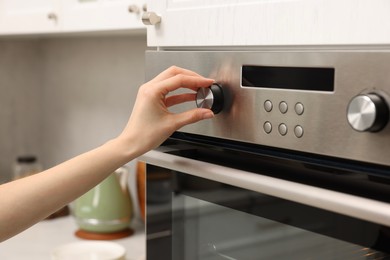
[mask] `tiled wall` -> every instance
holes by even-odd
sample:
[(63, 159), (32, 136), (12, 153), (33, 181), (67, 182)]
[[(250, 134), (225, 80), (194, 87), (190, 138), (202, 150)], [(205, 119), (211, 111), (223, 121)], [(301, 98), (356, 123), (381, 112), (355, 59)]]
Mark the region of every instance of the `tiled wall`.
[(21, 154), (32, 153), (37, 154), (39, 157), (42, 153), (40, 142), (42, 131), (42, 94), (42, 54), (39, 40), (1, 40), (0, 43), (0, 183), (10, 179), (12, 170), (12, 165), (17, 155)]
[(134, 36), (64, 37), (52, 39), (33, 40), (29, 39), (0, 41), (0, 156), (0, 181), (10, 177), (12, 161), (18, 153), (34, 153), (38, 155), (45, 168), (52, 166), (103, 143), (119, 134), (128, 120), (138, 87), (144, 80), (144, 52), (146, 48), (146, 36)]
[(123, 37), (115, 38), (85, 38), (48, 40), (43, 44), (44, 52), (44, 93), (45, 107), (43, 113), (44, 134), (42, 139), (45, 165), (51, 166), (103, 143), (119, 134), (127, 122), (139, 86), (144, 80), (144, 54), (146, 43), (144, 38)]

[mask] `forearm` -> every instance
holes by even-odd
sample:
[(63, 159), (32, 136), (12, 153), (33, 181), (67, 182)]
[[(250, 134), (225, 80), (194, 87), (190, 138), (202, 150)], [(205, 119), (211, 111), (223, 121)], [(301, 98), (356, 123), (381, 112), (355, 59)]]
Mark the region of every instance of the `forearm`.
[(99, 183), (115, 170), (140, 154), (138, 150), (122, 140), (114, 139), (113, 140), (97, 148), (40, 173), (15, 181), (0, 186), (0, 242), (24, 230), (75, 199)]
[(204, 78), (191, 71), (175, 67), (171, 67), (140, 87), (132, 113), (127, 125), (119, 137), (91, 151), (81, 155), (41, 173), (0, 186), (0, 242), (22, 231), (78, 197), (96, 185), (121, 166), (145, 152), (158, 146), (175, 131), (185, 125), (215, 116), (211, 110), (198, 108), (177, 114), (170, 113), (168, 107), (185, 102), (194, 100), (195, 94), (183, 94), (166, 97), (169, 93), (181, 88), (196, 90), (201, 87), (209, 87), (215, 80)]

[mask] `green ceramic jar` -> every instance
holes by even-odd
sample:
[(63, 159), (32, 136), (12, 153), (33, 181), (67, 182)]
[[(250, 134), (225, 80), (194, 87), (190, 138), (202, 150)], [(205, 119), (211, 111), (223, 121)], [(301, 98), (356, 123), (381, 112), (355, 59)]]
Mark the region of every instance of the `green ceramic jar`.
[(73, 209), (73, 214), (80, 229), (90, 232), (101, 233), (111, 233), (120, 231), (129, 228), (133, 215), (133, 205), (127, 184), (128, 172), (127, 168), (122, 167), (112, 174), (99, 184), (76, 200)]

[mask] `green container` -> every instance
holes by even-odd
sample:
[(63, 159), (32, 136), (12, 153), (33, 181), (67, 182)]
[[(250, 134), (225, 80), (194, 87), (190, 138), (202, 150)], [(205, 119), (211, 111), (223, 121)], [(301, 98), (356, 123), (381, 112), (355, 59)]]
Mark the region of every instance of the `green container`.
[(77, 224), (81, 230), (97, 233), (111, 233), (121, 231), (129, 228), (133, 215), (133, 205), (127, 184), (129, 172), (127, 168), (122, 167), (112, 174), (99, 184), (76, 200), (74, 204), (73, 213)]

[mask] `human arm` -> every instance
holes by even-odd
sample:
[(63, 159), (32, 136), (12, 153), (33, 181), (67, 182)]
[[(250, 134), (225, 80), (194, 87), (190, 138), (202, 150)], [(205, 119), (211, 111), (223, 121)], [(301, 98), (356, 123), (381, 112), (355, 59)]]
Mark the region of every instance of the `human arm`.
[(195, 109), (178, 114), (169, 113), (168, 107), (177, 104), (195, 99), (195, 94), (191, 93), (169, 96), (170, 92), (180, 88), (186, 88), (194, 90), (211, 85), (213, 80), (204, 78), (193, 72), (175, 67), (171, 67), (140, 87), (133, 110), (127, 125), (119, 136), (111, 140), (99, 147), (69, 160), (45, 171), (28, 177), (4, 184), (0, 186), (0, 242), (24, 230), (80, 196), (103, 180), (116, 169), (159, 145), (176, 130), (187, 124), (193, 123), (200, 120), (213, 117), (213, 113), (207, 109)]

